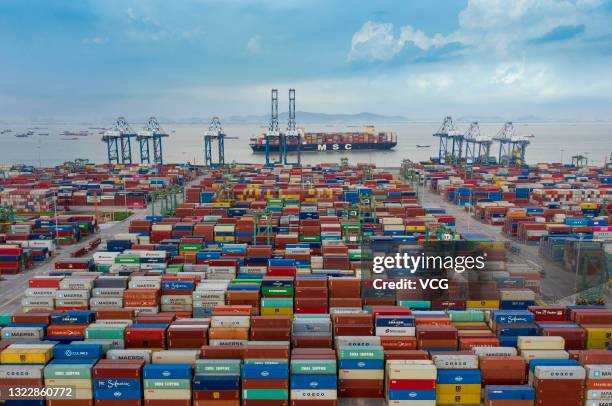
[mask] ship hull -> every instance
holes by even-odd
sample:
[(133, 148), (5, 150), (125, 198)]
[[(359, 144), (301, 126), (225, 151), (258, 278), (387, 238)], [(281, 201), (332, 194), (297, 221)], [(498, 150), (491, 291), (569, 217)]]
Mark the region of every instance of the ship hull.
[[(385, 142), (381, 143), (344, 143), (322, 144), (302, 144), (300, 148), (302, 152), (325, 152), (329, 151), (333, 152), (344, 151), (349, 152), (355, 150), (388, 150), (393, 148), (398, 144), (395, 142)], [(266, 148), (265, 144), (257, 144), (251, 143), (250, 145), (254, 153), (260, 153), (265, 152)], [(294, 144), (289, 144), (286, 150), (290, 152), (297, 151), (298, 145)], [(279, 146), (277, 145), (270, 145), (270, 151), (275, 152), (279, 150)]]

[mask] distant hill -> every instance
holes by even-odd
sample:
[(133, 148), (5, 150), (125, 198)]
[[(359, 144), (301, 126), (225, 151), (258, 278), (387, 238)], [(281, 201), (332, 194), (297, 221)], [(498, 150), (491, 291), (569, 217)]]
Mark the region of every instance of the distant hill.
[[(310, 112), (296, 111), (296, 120), (298, 125), (302, 123), (317, 123), (340, 122), (360, 123), (381, 122), (402, 122), (407, 121), (407, 118), (402, 116), (390, 116), (377, 114), (368, 112), (364, 112), (355, 114), (333, 114)], [(269, 115), (252, 115), (238, 116), (236, 115), (222, 118), (222, 122), (235, 123), (255, 123), (266, 124), (269, 120)], [(279, 114), (279, 123), (286, 123), (288, 116), (288, 112), (283, 112)]]

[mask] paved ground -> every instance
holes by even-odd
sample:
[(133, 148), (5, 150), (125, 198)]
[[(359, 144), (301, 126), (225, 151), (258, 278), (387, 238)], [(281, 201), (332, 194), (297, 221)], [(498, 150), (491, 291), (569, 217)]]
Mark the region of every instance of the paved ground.
[[(84, 238), (77, 244), (64, 247), (58, 247), (55, 256), (48, 260), (20, 274), (14, 275), (3, 275), (3, 280), (0, 280), (0, 312), (5, 313), (13, 313), (19, 311), (21, 306), (21, 301), (28, 286), (28, 280), (35, 276), (43, 275), (47, 274), (54, 269), (54, 264), (59, 260), (69, 258), (69, 253), (81, 247), (86, 247), (90, 240), (99, 237), (103, 240), (100, 246), (102, 249), (107, 240), (111, 239), (115, 234), (128, 232), (129, 224), (131, 220), (135, 220), (142, 219), (146, 216), (151, 214), (151, 208), (146, 209), (130, 209), (134, 214), (124, 221), (103, 224), (97, 234)], [(199, 176), (188, 184), (194, 184), (200, 181)], [(91, 257), (93, 252), (89, 252), (84, 258)], [(179, 203), (181, 198), (183, 197), (179, 197)]]
[(483, 222), (469, 215), (464, 208), (451, 203), (438, 194), (427, 191), (423, 194), (423, 205), (441, 207), (445, 209), (447, 213), (456, 217), (456, 227), (459, 232), (475, 232), (482, 233), (497, 241), (510, 242), (521, 250), (518, 256), (508, 252), (510, 260), (514, 263), (521, 263), (533, 267), (538, 267), (543, 270), (541, 283), (544, 301), (548, 303), (559, 302), (565, 303), (569, 301), (569, 297), (575, 293), (575, 276), (558, 264), (547, 260), (539, 256), (537, 245), (520, 244), (502, 234), (502, 226), (494, 226)]

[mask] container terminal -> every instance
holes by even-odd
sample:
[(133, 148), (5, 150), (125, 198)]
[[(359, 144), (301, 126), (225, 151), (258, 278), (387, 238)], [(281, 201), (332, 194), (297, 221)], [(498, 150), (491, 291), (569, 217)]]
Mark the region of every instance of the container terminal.
[[(531, 140), (515, 136), (510, 122), (494, 137), (482, 137), (474, 122), (466, 132), (456, 129), (449, 116), (434, 135), (439, 141), (439, 155), (424, 163), (405, 160), (400, 169), (342, 161), (303, 166), (286, 153), (296, 130), (291, 114), (287, 132), (280, 132), (273, 108), (269, 132), (265, 136), (266, 164), (226, 164), (224, 146), (225, 133), (217, 117), (203, 134), (205, 165), (164, 163), (162, 143), (169, 135), (153, 117), (142, 130), (134, 130), (123, 117), (102, 135), (109, 163), (100, 165), (77, 159), (52, 168), (7, 165), (0, 180), (0, 296), (0, 389), (6, 405), (160, 405), (171, 401), (177, 405), (417, 405), (599, 405), (612, 401), (609, 376), (612, 366), (612, 314), (609, 305), (609, 273), (612, 269), (612, 235), (611, 214), (612, 166), (592, 166), (577, 157), (571, 165), (525, 162), (525, 151)], [(486, 255), (483, 271), (458, 275), (453, 269), (415, 270), (389, 269), (388, 280), (446, 276), (450, 280), (447, 291), (374, 289), (372, 267), (373, 255), (395, 253), (452, 256)], [(73, 388), (73, 393), (28, 400), (6, 390), (23, 386), (50, 389)], [(132, 161), (132, 140), (138, 147), (139, 164)]]

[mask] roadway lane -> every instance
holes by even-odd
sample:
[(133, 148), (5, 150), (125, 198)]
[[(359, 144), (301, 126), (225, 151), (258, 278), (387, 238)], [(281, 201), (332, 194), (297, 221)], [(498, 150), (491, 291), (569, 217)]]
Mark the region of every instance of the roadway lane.
[(537, 245), (531, 245), (521, 244), (503, 234), (501, 226), (494, 226), (483, 222), (468, 214), (464, 207), (452, 204), (439, 194), (426, 190), (422, 197), (424, 206), (435, 206), (444, 208), (448, 214), (455, 216), (456, 220), (456, 227), (459, 232), (475, 232), (484, 234), (496, 241), (509, 242), (521, 249), (517, 256), (508, 251), (508, 255), (511, 262), (533, 267), (538, 267), (543, 270), (541, 283), (543, 296), (543, 300), (547, 302), (554, 302), (563, 301), (575, 293), (575, 276), (558, 264), (540, 257)]

